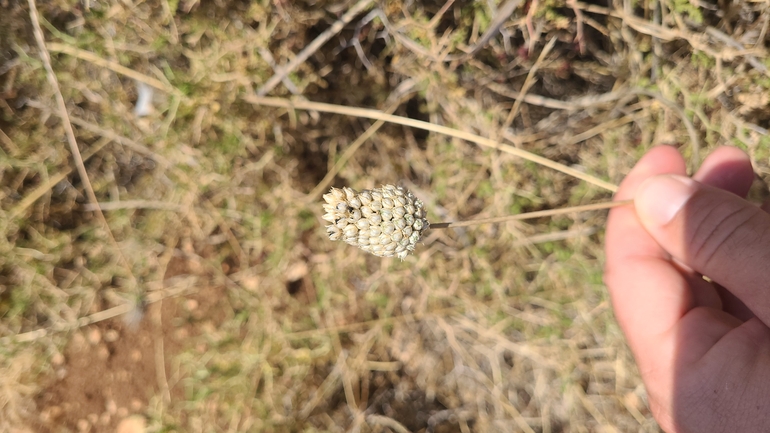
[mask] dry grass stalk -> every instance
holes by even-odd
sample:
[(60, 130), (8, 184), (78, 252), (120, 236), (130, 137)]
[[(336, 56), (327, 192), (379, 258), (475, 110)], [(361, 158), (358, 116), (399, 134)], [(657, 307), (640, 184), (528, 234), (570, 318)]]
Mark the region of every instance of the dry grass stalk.
[(280, 98), (259, 97), (247, 95), (243, 99), (253, 104), (294, 109), (316, 110), (324, 112), (349, 115), (386, 121), (442, 134), (470, 141), (483, 146), (499, 150), (522, 158), (569, 175), (613, 192), (617, 190), (617, 186), (587, 174), (523, 150), (476, 135), (444, 126), (398, 116), (388, 115), (376, 110), (337, 106), (329, 104), (305, 101), (291, 101)]
[[(51, 65), (50, 54), (47, 50), (43, 33), (39, 23), (37, 8), (35, 0), (28, 0), (30, 18), (33, 25), (34, 34), (46, 72), (47, 79), (55, 94), (59, 116), (61, 117), (74, 163), (84, 185), (89, 201), (95, 204), (98, 200), (89, 179), (68, 114), (66, 104), (63, 97), (55, 74)], [(115, 253), (131, 278), (136, 281), (129, 263), (114, 237), (103, 213), (97, 209), (96, 214), (107, 233)]]
[(166, 298), (187, 295), (195, 291), (195, 278), (190, 278), (180, 282), (175, 285), (164, 290), (150, 293), (141, 300), (134, 302), (130, 301), (120, 305), (80, 318), (74, 323), (48, 329), (44, 328), (26, 332), (15, 335), (0, 337), (0, 344), (7, 345), (13, 343), (28, 343), (42, 338), (51, 336), (54, 333), (68, 332), (80, 328), (96, 323), (121, 316), (126, 316), (128, 321), (135, 320), (131, 317), (138, 315), (140, 320), (146, 305), (161, 301)]
[(169, 84), (148, 76), (139, 72), (103, 58), (91, 52), (73, 47), (69, 45), (54, 42), (47, 45), (47, 47), (50, 51), (67, 54), (92, 63), (98, 66), (103, 67), (141, 82), (158, 89), (181, 97), (182, 95), (180, 91)]

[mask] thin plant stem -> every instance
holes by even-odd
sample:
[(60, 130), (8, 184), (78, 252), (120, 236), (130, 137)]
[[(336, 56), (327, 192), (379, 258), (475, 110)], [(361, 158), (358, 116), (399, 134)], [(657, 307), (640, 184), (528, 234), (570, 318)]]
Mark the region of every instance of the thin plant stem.
[(510, 145), (464, 131), (415, 119), (391, 115), (376, 110), (299, 100), (300, 99), (291, 100), (273, 97), (261, 97), (251, 94), (243, 96), (243, 100), (252, 104), (264, 106), (279, 107), (288, 109), (311, 110), (322, 112), (346, 115), (377, 120), (381, 120), (392, 123), (416, 128), (449, 136), (472, 142), (482, 146), (498, 150), (555, 170), (600, 187), (612, 192), (616, 192), (618, 187), (613, 184), (575, 169)]
[[(98, 203), (93, 187), (89, 179), (77, 142), (58, 80), (52, 67), (50, 54), (46, 46), (44, 35), (40, 26), (38, 12), (35, 0), (28, 0), (30, 18), (33, 28), (33, 33), (38, 46), (48, 82), (54, 92), (58, 110), (69, 146), (75, 167), (85, 190), (88, 201), (94, 204)], [(135, 285), (137, 280), (133, 274), (131, 266), (119, 246), (102, 211), (97, 208), (95, 212), (99, 221), (103, 226), (119, 260)]]
[(487, 224), (498, 223), (517, 220), (522, 220), (561, 215), (571, 213), (605, 209), (627, 205), (633, 203), (633, 200), (623, 200), (619, 201), (605, 202), (586, 205), (563, 208), (538, 211), (506, 216), (453, 222), (431, 223), (429, 229), (441, 229), (461, 227), (483, 224)]

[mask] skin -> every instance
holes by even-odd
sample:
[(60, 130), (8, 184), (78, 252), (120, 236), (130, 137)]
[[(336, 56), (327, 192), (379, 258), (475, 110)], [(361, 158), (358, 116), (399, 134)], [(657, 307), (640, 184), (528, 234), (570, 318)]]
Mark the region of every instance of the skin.
[(770, 269), (770, 205), (757, 207), (744, 199), (754, 178), (749, 158), (739, 149), (723, 146), (709, 155), (692, 179), (686, 176), (684, 159), (674, 148), (661, 146), (644, 156), (621, 184), (615, 199), (634, 199), (634, 204), (613, 209), (610, 213), (606, 235), (606, 256), (605, 281), (609, 289), (615, 314), (633, 352), (648, 392), (650, 409), (662, 428), (668, 432), (770, 432)]

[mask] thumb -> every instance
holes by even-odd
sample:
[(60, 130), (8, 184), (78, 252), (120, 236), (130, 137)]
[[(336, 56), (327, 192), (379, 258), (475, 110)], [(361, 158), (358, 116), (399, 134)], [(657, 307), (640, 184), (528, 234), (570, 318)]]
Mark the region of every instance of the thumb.
[(770, 272), (770, 215), (743, 199), (729, 192), (699, 183), (687, 177), (672, 175), (663, 175), (647, 179), (637, 190), (635, 205), (638, 217), (645, 228), (653, 237), (671, 256), (703, 275), (707, 276), (734, 294), (742, 301), (766, 324), (770, 324), (770, 292), (768, 286)]

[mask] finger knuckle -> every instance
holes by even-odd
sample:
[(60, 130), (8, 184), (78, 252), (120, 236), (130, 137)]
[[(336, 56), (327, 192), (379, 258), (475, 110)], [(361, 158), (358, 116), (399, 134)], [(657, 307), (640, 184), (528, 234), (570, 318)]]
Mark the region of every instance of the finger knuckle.
[(687, 237), (686, 241), (690, 248), (689, 254), (694, 262), (707, 268), (716, 261), (723, 260), (728, 257), (737, 257), (739, 252), (747, 246), (757, 241), (757, 237), (763, 235), (755, 229), (763, 226), (752, 221), (758, 216), (754, 209), (749, 206), (736, 207), (728, 203), (721, 203), (717, 202), (699, 209), (704, 209), (703, 214), (692, 219), (693, 223), (691, 227), (687, 229)]

